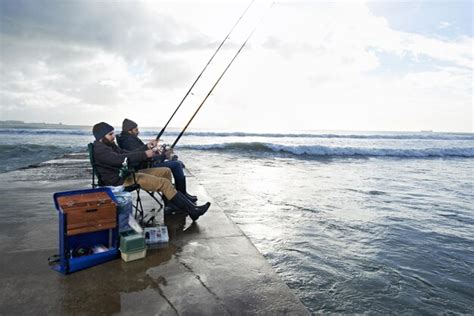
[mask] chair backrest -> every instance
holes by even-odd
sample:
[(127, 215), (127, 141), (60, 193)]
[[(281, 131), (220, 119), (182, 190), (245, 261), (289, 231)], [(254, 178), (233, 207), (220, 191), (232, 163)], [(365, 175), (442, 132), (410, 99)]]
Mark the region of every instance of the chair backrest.
[(116, 141), (117, 145), (119, 148), (124, 148), (122, 147), (123, 139), (122, 137), (121, 134), (116, 134), (115, 137), (116, 137)]
[[(103, 184), (100, 175), (97, 170), (97, 167), (95, 163), (94, 156), (94, 147), (93, 143), (89, 143), (88, 146), (89, 159), (91, 164), (92, 170), (92, 182), (91, 184), (93, 188), (104, 185)], [(97, 176), (97, 184), (95, 180)]]

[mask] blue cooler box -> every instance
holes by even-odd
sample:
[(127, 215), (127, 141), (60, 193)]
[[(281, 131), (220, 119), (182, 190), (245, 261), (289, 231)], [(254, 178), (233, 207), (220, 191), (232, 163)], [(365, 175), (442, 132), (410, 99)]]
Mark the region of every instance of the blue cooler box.
[(52, 266), (53, 269), (62, 273), (66, 274), (81, 270), (105, 262), (119, 258), (118, 243), (118, 226), (117, 201), (110, 188), (97, 188), (93, 189), (59, 192), (54, 194), (54, 203), (59, 215), (59, 260), (57, 264)]

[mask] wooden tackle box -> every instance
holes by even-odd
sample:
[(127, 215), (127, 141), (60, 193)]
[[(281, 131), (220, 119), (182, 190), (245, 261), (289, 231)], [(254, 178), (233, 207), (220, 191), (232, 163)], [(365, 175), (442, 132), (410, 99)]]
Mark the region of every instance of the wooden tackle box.
[[(118, 241), (118, 224), (117, 202), (115, 196), (109, 188), (98, 188), (92, 189), (58, 192), (53, 196), (56, 209), (59, 216), (59, 260), (56, 264), (51, 266), (54, 270), (67, 274), (97, 265), (115, 259), (119, 258)], [(80, 249), (88, 250), (82, 255)], [(94, 251), (97, 247), (101, 248), (101, 251)]]
[(57, 202), (61, 211), (67, 215), (67, 235), (73, 235), (101, 230), (113, 228), (117, 225), (116, 219), (117, 205), (107, 193), (108, 192), (89, 192), (75, 195), (70, 195), (58, 197)]

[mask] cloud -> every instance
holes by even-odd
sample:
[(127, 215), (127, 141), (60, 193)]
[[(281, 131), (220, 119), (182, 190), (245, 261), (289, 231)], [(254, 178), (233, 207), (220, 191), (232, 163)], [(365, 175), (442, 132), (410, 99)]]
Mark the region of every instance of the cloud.
[[(376, 15), (365, 2), (311, 2), (281, 2), (266, 13), (256, 32), (217, 87), (193, 123), (197, 127), (274, 130), (283, 129), (419, 129), (472, 130), (472, 37), (466, 36), (444, 39), (392, 29), (384, 16)], [(21, 1), (5, 0), (0, 2), (1, 68), (0, 98), (2, 117), (69, 123), (93, 124), (99, 117), (118, 123), (126, 116), (137, 118), (142, 126), (159, 124), (165, 121), (248, 3), (240, 0), (229, 4), (214, 3), (128, 2), (67, 1)], [(172, 124), (176, 126), (183, 125), (204, 97), (254, 26), (265, 12), (265, 6), (259, 4), (249, 12), (202, 78)], [(444, 21), (436, 26), (449, 27)]]
[[(424, 129), (472, 131), (472, 54), (472, 37), (459, 37), (453, 40), (443, 40), (391, 29), (385, 18), (376, 16), (363, 4), (335, 3), (327, 6), (320, 4), (287, 5), (276, 8), (267, 24), (272, 26), (259, 31), (253, 42), (254, 49), (243, 56), (225, 80), (231, 82), (239, 82), (238, 86), (222, 83), (219, 89), (229, 94), (227, 98), (218, 96), (208, 102), (214, 108), (221, 104), (219, 110), (234, 121), (242, 107), (248, 111), (245, 116), (246, 125), (264, 130), (297, 127), (307, 129), (340, 129), (417, 130)], [(398, 57), (400, 65), (406, 62), (397, 74), (384, 72), (386, 61), (378, 52), (384, 52)], [(212, 123), (203, 117), (198, 123), (204, 125)], [(220, 127), (225, 128), (225, 121)]]
[(445, 21), (441, 21), (439, 25), (439, 28), (443, 29), (451, 27), (452, 24), (449, 22)]
[[(175, 52), (206, 50), (213, 42), (186, 25), (177, 23), (172, 17), (160, 15), (150, 15), (143, 3), (135, 2), (47, 1), (7, 1), (1, 1), (1, 12), (0, 27), (2, 39), (1, 46), (1, 57), (2, 79), (1, 90), (2, 116), (8, 117), (21, 113), (18, 108), (30, 108), (39, 114), (41, 109), (61, 108), (82, 103), (84, 108), (94, 108), (109, 105), (113, 109), (126, 102), (130, 96), (144, 89), (166, 89), (174, 86), (189, 78), (186, 60), (168, 57)], [(137, 65), (142, 65), (147, 70), (137, 71)], [(103, 84), (114, 81), (114, 85)]]
[(129, 57), (140, 52), (146, 52), (145, 48), (162, 47), (168, 50), (173, 42), (179, 45), (195, 35), (190, 28), (177, 23), (173, 18), (165, 16), (151, 16), (141, 2), (58, 1), (15, 1), (7, 0), (2, 2), (2, 33), (18, 39), (39, 39), (43, 42), (61, 43), (69, 45), (99, 48)]

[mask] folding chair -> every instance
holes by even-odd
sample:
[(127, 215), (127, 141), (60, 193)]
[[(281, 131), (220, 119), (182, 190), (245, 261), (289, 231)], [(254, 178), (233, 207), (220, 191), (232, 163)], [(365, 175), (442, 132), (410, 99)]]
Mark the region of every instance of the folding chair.
[[(140, 193), (142, 189), (136, 181), (134, 172), (131, 172), (134, 180), (134, 184), (124, 187), (124, 191), (129, 192), (135, 191), (137, 196), (135, 203), (132, 205), (135, 212), (135, 217), (141, 225), (145, 225), (148, 223), (144, 223), (144, 211), (141, 198)], [(89, 143), (88, 146), (89, 159), (92, 167), (92, 188), (100, 187), (103, 186), (103, 182), (97, 168), (94, 158), (94, 150), (93, 143)], [(164, 210), (164, 205), (155, 197), (154, 192), (150, 192), (146, 190), (143, 190), (148, 193), (153, 200), (158, 204), (160, 209), (163, 208)], [(152, 218), (147, 221), (151, 221), (154, 219)]]
[[(174, 214), (181, 211), (182, 210), (177, 209), (176, 206), (172, 205), (163, 195), (159, 193), (163, 201), (165, 209), (164, 213), (165, 215), (170, 214)], [(153, 160), (150, 159), (145, 162), (143, 162), (139, 165), (134, 167), (137, 169), (141, 169), (152, 168), (154, 163)], [(119, 148), (124, 149), (123, 146), (123, 139), (121, 135), (122, 134), (117, 134), (116, 137), (116, 141)], [(172, 183), (175, 184), (173, 180), (172, 179)]]

